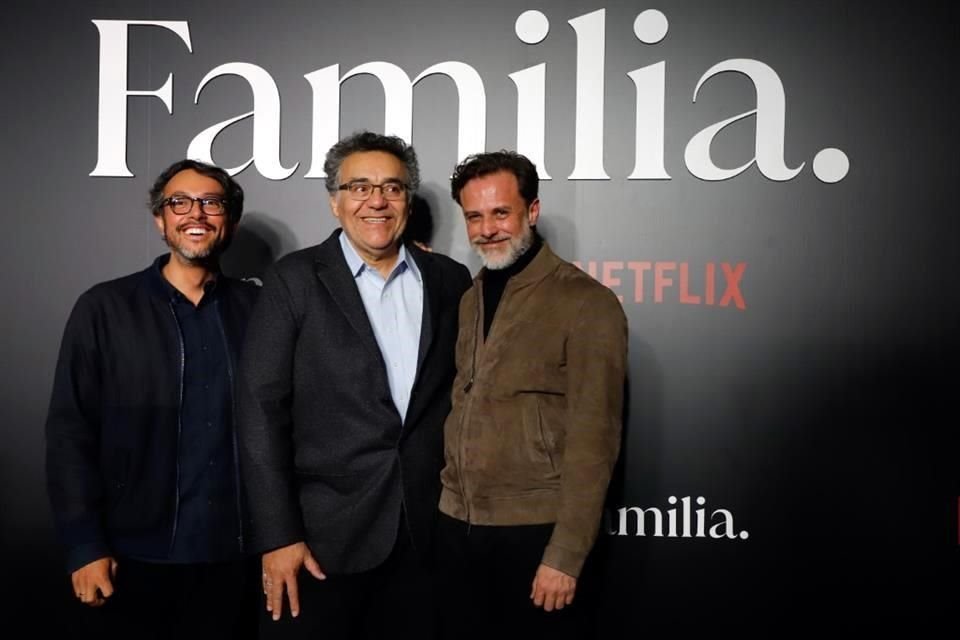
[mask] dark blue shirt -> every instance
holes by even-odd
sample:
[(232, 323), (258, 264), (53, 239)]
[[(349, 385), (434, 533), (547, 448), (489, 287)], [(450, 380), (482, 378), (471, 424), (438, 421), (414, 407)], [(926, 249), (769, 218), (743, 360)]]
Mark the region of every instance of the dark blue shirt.
[(232, 404), (230, 364), (219, 314), (216, 280), (205, 284), (203, 297), (196, 306), (170, 285), (171, 301), (181, 333), (184, 354), (178, 466), (178, 508), (175, 537), (169, 561), (180, 563), (214, 562), (235, 559), (240, 553), (240, 526), (232, 425)]

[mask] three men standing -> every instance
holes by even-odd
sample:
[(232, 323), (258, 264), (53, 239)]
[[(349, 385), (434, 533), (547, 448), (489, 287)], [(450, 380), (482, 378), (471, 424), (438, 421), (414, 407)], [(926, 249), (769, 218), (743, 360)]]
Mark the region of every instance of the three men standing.
[[(449, 410), (459, 299), (470, 284), (469, 270), (452, 260), (402, 242), (413, 195), (420, 181), (415, 151), (399, 138), (363, 132), (339, 141), (329, 152), (324, 166), (331, 209), (341, 226), (322, 244), (286, 255), (265, 276), (262, 294), (251, 319), (244, 355), (240, 461), (250, 499), (252, 550), (263, 552), (263, 587), (271, 617), (260, 628), (277, 637), (432, 637), (436, 596), (428, 556), (432, 547), (442, 463), (442, 423)], [(286, 599), (292, 615), (283, 615)]]
[(621, 306), (612, 292), (571, 264), (558, 258), (534, 230), (540, 213), (537, 169), (526, 157), (503, 151), (472, 156), (457, 167), (451, 181), (452, 195), (462, 208), (469, 238), (485, 265), (461, 301), (451, 413), (445, 423), (445, 465), (442, 474), (438, 560), (443, 572), (444, 615), (448, 637), (487, 638), (504, 632), (527, 637), (591, 637), (582, 607), (572, 606), (578, 579), (598, 532), (604, 499), (620, 445), (627, 348), (627, 323)]
[(65, 546), (75, 597), (88, 606), (108, 605), (94, 615), (98, 628), (109, 637), (165, 638), (187, 636), (231, 639), (245, 636), (243, 592), (250, 582), (243, 558), (242, 499), (234, 428), (238, 354), (257, 287), (219, 274), (218, 259), (229, 244), (243, 211), (243, 190), (224, 170), (199, 162), (183, 159), (160, 174), (149, 194), (156, 227), (171, 251), (143, 271), (93, 287), (78, 299), (64, 331), (46, 428), (48, 489), (59, 539)]
[[(48, 422), (48, 484), (59, 533), (66, 544), (75, 592), (85, 604), (100, 605), (109, 597), (112, 628), (139, 637), (238, 637), (244, 578), (241, 551), (262, 554), (262, 588), (267, 606), (259, 627), (265, 636), (287, 638), (434, 637), (438, 599), (449, 637), (484, 637), (505, 631), (581, 638), (587, 624), (573, 603), (579, 577), (598, 531), (603, 500), (619, 449), (628, 333), (622, 309), (613, 293), (552, 252), (534, 229), (540, 213), (537, 170), (527, 158), (507, 151), (470, 156), (453, 174), (452, 195), (463, 208), (468, 237), (485, 265), (472, 284), (465, 266), (403, 240), (419, 172), (415, 151), (399, 138), (362, 131), (333, 145), (325, 162), (330, 208), (342, 227), (321, 244), (292, 253), (270, 268), (255, 307), (255, 287), (220, 276), (216, 259), (229, 242), (242, 210), (243, 191), (223, 170), (185, 160), (165, 170), (150, 193), (155, 221), (172, 252), (141, 273), (97, 286), (80, 297), (65, 331)], [(441, 596), (432, 559), (438, 505)], [(237, 350), (246, 329), (242, 362), (237, 366)]]

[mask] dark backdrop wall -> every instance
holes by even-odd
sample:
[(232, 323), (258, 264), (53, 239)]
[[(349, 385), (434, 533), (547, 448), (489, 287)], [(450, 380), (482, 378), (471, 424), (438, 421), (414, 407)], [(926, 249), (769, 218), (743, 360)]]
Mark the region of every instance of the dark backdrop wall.
[(598, 558), (604, 590), (600, 633), (761, 628), (774, 637), (803, 624), (824, 629), (833, 618), (850, 627), (904, 621), (921, 627), (956, 606), (958, 557), (957, 328), (956, 116), (957, 11), (939, 3), (685, 1), (563, 0), (527, 5), (504, 1), (344, 2), (14, 2), (5, 4), (0, 76), (3, 80), (2, 210), (3, 346), (0, 470), (0, 537), (6, 565), (3, 607), (39, 630), (68, 629), (77, 615), (53, 536), (43, 480), (43, 426), (61, 330), (76, 296), (92, 284), (140, 269), (163, 250), (145, 205), (148, 186), (163, 167), (189, 153), (235, 169), (248, 197), (243, 231), (225, 263), (233, 275), (256, 276), (275, 258), (323, 239), (334, 227), (320, 177), (322, 154), (335, 137), (363, 127), (405, 135), (420, 153), (424, 184), (417, 214), (434, 248), (478, 269), (448, 190), (449, 171), (464, 152), (519, 147), (544, 171), (542, 231), (562, 256), (575, 261), (621, 295), (630, 324), (629, 407), (621, 465), (611, 493)]

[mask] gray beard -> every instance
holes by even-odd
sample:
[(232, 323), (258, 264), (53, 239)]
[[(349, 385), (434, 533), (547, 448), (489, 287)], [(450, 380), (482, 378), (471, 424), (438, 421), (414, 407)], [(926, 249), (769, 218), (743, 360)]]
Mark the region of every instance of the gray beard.
[(483, 250), (481, 244), (475, 244), (474, 248), (479, 256), (484, 267), (490, 270), (500, 270), (505, 269), (511, 266), (524, 254), (529, 250), (533, 243), (534, 239), (533, 227), (525, 221), (524, 228), (519, 236), (508, 240), (508, 251), (491, 259)]

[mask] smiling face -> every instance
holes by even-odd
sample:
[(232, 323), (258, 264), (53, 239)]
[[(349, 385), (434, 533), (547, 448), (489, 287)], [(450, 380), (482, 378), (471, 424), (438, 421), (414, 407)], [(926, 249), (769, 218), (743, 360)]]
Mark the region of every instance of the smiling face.
[(533, 243), (533, 226), (539, 218), (539, 198), (527, 205), (520, 193), (516, 177), (510, 171), (499, 171), (494, 173), (472, 179), (464, 185), (460, 193), (460, 201), (463, 209), (469, 240), (481, 259), (485, 267), (492, 270), (504, 269), (513, 264)]
[[(372, 266), (391, 268), (396, 258), (402, 234), (406, 226), (409, 215), (409, 199), (387, 200), (380, 188), (373, 190), (368, 199), (363, 201), (353, 199), (348, 191), (342, 190), (330, 197), (331, 209), (354, 248), (363, 260)], [(387, 182), (407, 183), (408, 177), (404, 163), (394, 155), (380, 151), (356, 152), (346, 157), (341, 165), (338, 180), (339, 184), (363, 181), (378, 185)]]
[[(228, 214), (213, 216), (205, 214), (198, 202), (194, 202), (190, 211), (182, 215), (175, 214), (166, 204), (153, 217), (165, 243), (170, 247), (172, 257), (189, 264), (216, 257), (226, 248), (235, 225), (230, 222)], [(177, 172), (168, 182), (163, 189), (163, 199), (178, 195), (194, 198), (201, 197), (224, 197), (223, 189), (215, 179), (203, 175), (191, 169)]]

